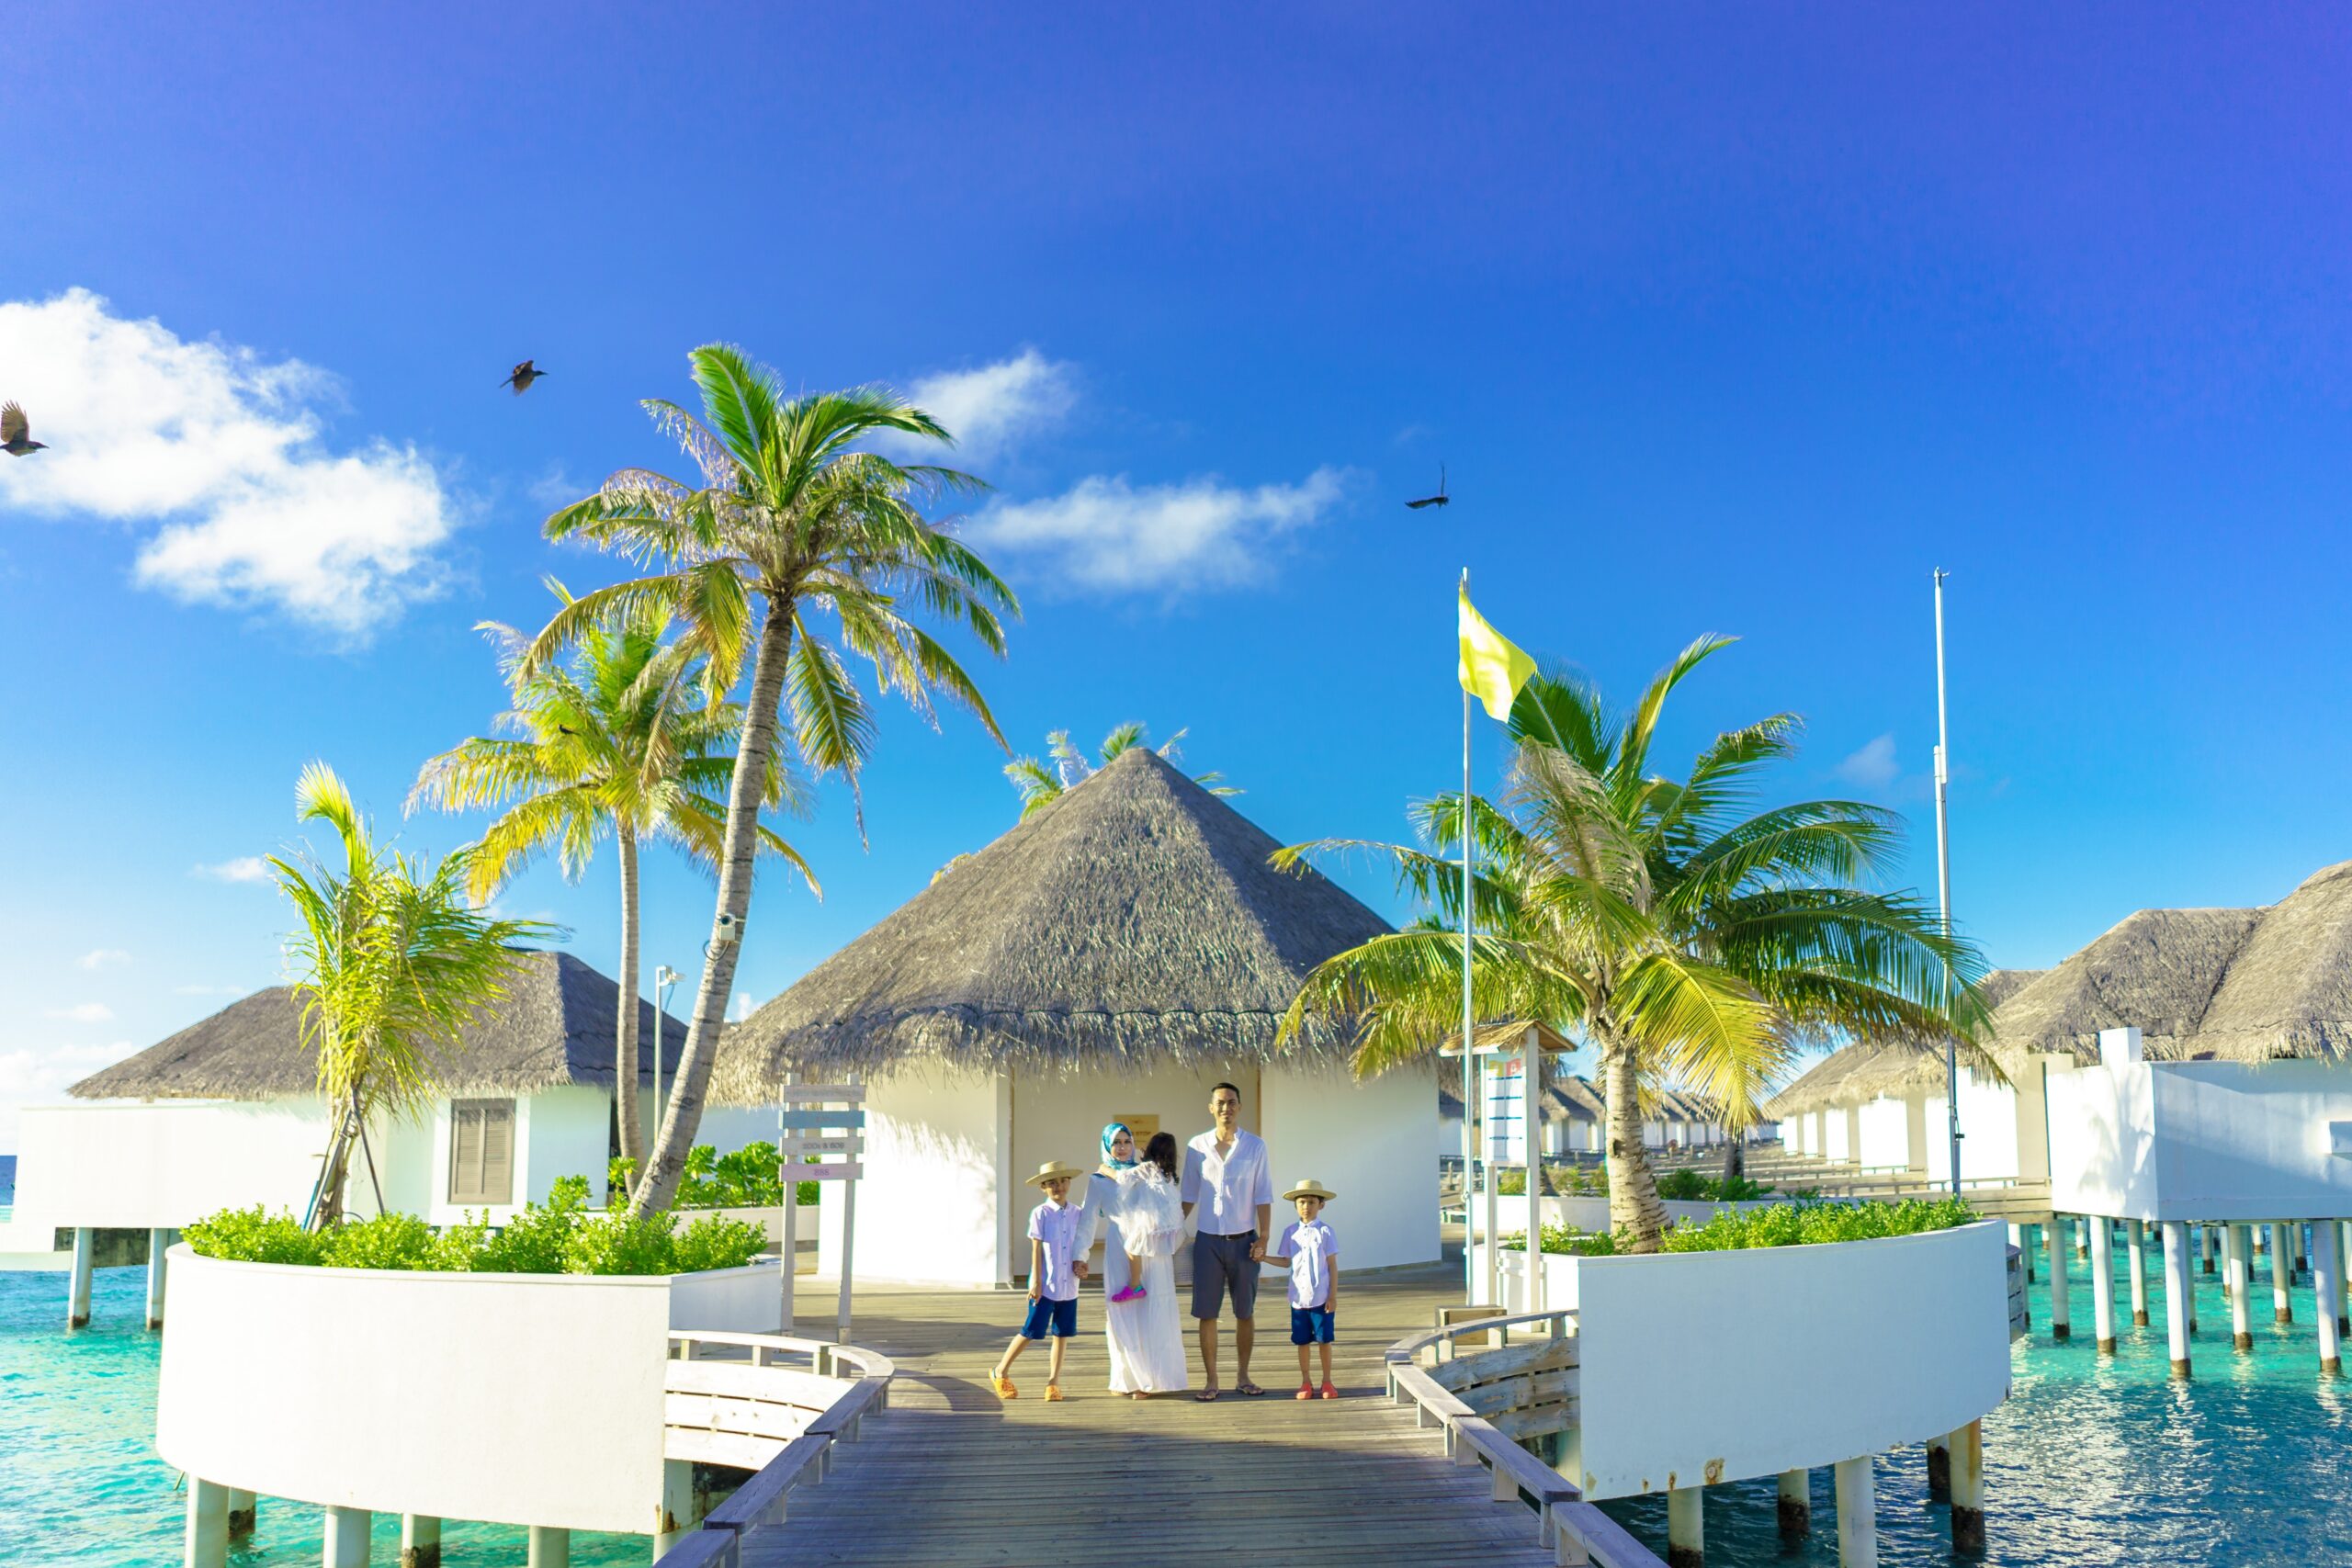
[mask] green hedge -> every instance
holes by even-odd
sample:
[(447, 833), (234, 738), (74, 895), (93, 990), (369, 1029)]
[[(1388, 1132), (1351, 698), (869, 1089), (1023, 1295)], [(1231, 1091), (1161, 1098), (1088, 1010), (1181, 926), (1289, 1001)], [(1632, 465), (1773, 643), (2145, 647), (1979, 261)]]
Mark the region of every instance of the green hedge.
[[(1668, 1201), (1748, 1201), (1773, 1193), (1776, 1189), (1744, 1179), (1727, 1179), (1681, 1168), (1657, 1179), (1659, 1197)], [(1608, 1190), (1605, 1170), (1600, 1167), (1579, 1164), (1547, 1164), (1544, 1168), (1556, 1195), (1605, 1196)], [(1504, 1170), (1498, 1176), (1498, 1196), (1524, 1196), (1527, 1189), (1524, 1170)]]
[[(1973, 1223), (1979, 1217), (1965, 1201), (1950, 1198), (1931, 1201), (1911, 1200), (1891, 1204), (1802, 1199), (1749, 1211), (1724, 1211), (1704, 1224), (1669, 1225), (1661, 1248), (1668, 1252), (1729, 1250), (1882, 1238), (1936, 1231)], [(1550, 1255), (1611, 1256), (1622, 1250), (1617, 1237), (1547, 1224), (1543, 1230), (1542, 1251)], [(1523, 1232), (1503, 1235), (1502, 1249), (1524, 1252), (1527, 1239)]]
[(766, 1232), (757, 1224), (707, 1214), (678, 1229), (674, 1215), (665, 1213), (635, 1220), (591, 1215), (586, 1209), (587, 1184), (583, 1177), (560, 1179), (547, 1205), (529, 1204), (495, 1230), (477, 1217), (437, 1230), (415, 1216), (392, 1213), (310, 1234), (290, 1213), (268, 1213), (261, 1207), (220, 1212), (186, 1226), (184, 1238), (198, 1255), (236, 1260), (327, 1267), (403, 1270), (599, 1275), (662, 1275), (745, 1266), (765, 1249)]
[[(782, 1204), (781, 1156), (776, 1144), (762, 1140), (721, 1156), (713, 1145), (698, 1145), (689, 1149), (675, 1201), (677, 1208), (761, 1207)], [(616, 1156), (609, 1162), (607, 1175), (608, 1202), (617, 1207), (635, 1173), (635, 1161)], [(820, 1202), (817, 1181), (796, 1183), (796, 1205), (812, 1205)]]

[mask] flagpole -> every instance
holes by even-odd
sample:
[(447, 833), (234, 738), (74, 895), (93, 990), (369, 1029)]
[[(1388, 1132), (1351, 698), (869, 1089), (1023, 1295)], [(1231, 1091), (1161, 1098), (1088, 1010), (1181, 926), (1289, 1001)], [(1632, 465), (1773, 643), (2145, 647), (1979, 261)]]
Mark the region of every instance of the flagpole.
[[(1948, 573), (1938, 568), (1933, 572), (1935, 616), (1938, 725), (1934, 768), (1940, 931), (1948, 942), (1951, 936), (1951, 888), (1948, 824), (1948, 745), (1944, 638), (1943, 585)], [(1950, 1186), (1955, 1199), (1962, 1190), (1961, 1146), (1962, 1135), (1959, 1119), (1956, 1038), (1946, 1029), (1946, 1055)], [(1943, 968), (1942, 998), (1948, 1015), (1951, 996), (1951, 973), (1948, 960)]]
[[(1475, 1132), (1471, 1116), (1472, 1096), (1476, 1083), (1472, 981), (1473, 884), (1471, 694), (1466, 684), (1462, 691), (1462, 742), (1463, 773), (1462, 808), (1463, 1010), (1462, 1049), (1464, 1117), (1464, 1238), (1465, 1301), (1477, 1301), (1475, 1250), (1469, 1243), (1476, 1229), (1471, 1223), (1470, 1201), (1472, 1174), (1477, 1168), (1480, 1135), (1489, 1133), (1483, 1114)], [(1487, 1302), (1495, 1300), (1494, 1281), (1498, 1269), (1494, 1174), (1490, 1158), (1486, 1165), (1484, 1223), (1487, 1259)], [(1469, 572), (1465, 567), (1461, 575), (1461, 592), (1466, 598)]]

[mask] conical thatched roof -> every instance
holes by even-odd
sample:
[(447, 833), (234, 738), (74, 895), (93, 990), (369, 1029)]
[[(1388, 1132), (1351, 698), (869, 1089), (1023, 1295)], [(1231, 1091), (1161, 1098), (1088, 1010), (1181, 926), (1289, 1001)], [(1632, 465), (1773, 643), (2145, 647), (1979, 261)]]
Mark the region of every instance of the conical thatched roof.
[(2352, 861), (2326, 867), (2309, 877), (2287, 898), (2267, 909), (2229, 966), (2189, 1043), (2191, 1055), (2239, 1060), (2352, 1055)]
[[(451, 1094), (514, 1093), (566, 1085), (614, 1086), (617, 984), (569, 953), (524, 952), (496, 1015), (467, 1029), (444, 1077)], [(145, 1050), (74, 1084), (68, 1092), (81, 1099), (225, 1099), (252, 1100), (313, 1092), (317, 1085), (315, 1057), (301, 1046), (300, 1006), (289, 987), (260, 990)], [(650, 1080), (655, 1010), (640, 1000), (639, 1029), (640, 1080)], [(663, 1025), (665, 1072), (674, 1072), (685, 1028), (673, 1018)]]
[(2100, 1030), (2134, 1025), (2143, 1031), (2144, 1050), (2152, 1057), (2180, 1060), (2200, 1053), (2189, 1043), (2234, 960), (2266, 913), (2253, 908), (2140, 910), (2013, 997), (1994, 1018), (1994, 1049), (2013, 1074), (2035, 1053), (2070, 1053), (2085, 1063), (2096, 1061)]
[[(1390, 929), (1375, 913), (1317, 872), (1280, 872), (1270, 863), (1276, 841), (1148, 749), (1134, 748), (940, 876), (905, 905), (728, 1032), (714, 1086), (721, 1100), (756, 1104), (787, 1067), (872, 1067), (908, 1057), (975, 1065), (1148, 1070), (1168, 1062), (1271, 1055), (1279, 1020), (1314, 964)], [(1310, 1019), (1301, 1048), (1333, 1056), (1344, 1048), (1340, 1030)]]

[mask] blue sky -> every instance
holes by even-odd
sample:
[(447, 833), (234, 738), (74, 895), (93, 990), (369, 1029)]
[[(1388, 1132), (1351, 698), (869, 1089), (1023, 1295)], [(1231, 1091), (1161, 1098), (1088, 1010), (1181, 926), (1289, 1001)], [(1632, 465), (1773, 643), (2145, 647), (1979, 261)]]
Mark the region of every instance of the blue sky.
[[(1028, 601), (1009, 660), (980, 675), (1016, 746), (1140, 717), (1249, 791), (1236, 803), (1279, 838), (1385, 833), (1454, 770), (1451, 584), (1464, 565), (1498, 627), (1624, 693), (1702, 631), (1745, 637), (1686, 692), (1672, 744), (1784, 707), (1811, 722), (1786, 791), (1857, 793), (1911, 812), (1917, 841), (1896, 881), (1932, 885), (1930, 568), (1950, 568), (1956, 908), (1995, 963), (2051, 964), (2141, 906), (2266, 902), (2347, 852), (2341, 612), (2352, 297), (2351, 36), (2340, 12), (2280, 6), (2217, 21), (2184, 8), (1789, 6), (1622, 9), (1298, 6), (1042, 17), (1026, 7), (764, 12), (412, 7), (393, 28), (337, 9), (53, 7), (0, 59), (0, 400), (22, 400), (51, 451), (0, 464), (0, 1150), (15, 1105), (276, 978), (284, 907), (239, 863), (288, 844), (297, 769), (323, 756), (390, 825), (421, 759), (482, 728), (501, 694), (474, 621), (540, 616), (546, 572), (584, 587), (612, 568), (537, 536), (548, 503), (625, 464), (675, 465), (634, 400), (685, 396), (684, 351), (726, 337), (808, 388), (887, 379), (959, 414), (966, 463), (998, 487), (968, 524)], [(1000, 751), (961, 718), (936, 734), (894, 714), (867, 777), (868, 852), (837, 788), (797, 835), (828, 885), (822, 906), (775, 881), (756, 908), (740, 984), (763, 999), (1012, 820)], [(609, 862), (577, 886), (535, 872), (505, 901), (563, 920), (582, 955), (609, 966), (616, 919)], [(650, 873), (647, 960), (690, 967), (709, 908), (698, 878), (666, 863)], [(469, 825), (414, 818), (402, 842), (437, 852)], [(526, 355), (552, 374), (522, 400), (496, 385)], [(1408, 513), (1445, 462), (1456, 504)]]

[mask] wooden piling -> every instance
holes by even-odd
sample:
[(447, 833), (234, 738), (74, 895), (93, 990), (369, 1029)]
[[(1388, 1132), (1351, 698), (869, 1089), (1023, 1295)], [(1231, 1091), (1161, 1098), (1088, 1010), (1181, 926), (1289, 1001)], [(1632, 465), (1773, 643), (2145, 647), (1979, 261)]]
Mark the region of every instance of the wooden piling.
[(1668, 1495), (1668, 1568), (1702, 1568), (1703, 1561), (1703, 1489), (1700, 1487), (1682, 1487), (1670, 1490)]
[(1778, 1483), (1778, 1522), (1780, 1533), (1784, 1540), (1801, 1539), (1810, 1534), (1810, 1470), (1800, 1468), (1781, 1472)]
[(2192, 1289), (2188, 1226), (2181, 1221), (2161, 1222), (2170, 1371), (2173, 1375), (2186, 1379), (2191, 1375), (2188, 1303)]
[(1973, 1422), (1950, 1434), (1949, 1448), (1951, 1458), (1951, 1520), (1954, 1553), (1974, 1554), (1985, 1550), (1983, 1486), (1982, 1422)]
[(1951, 1457), (1946, 1438), (1939, 1436), (1928, 1439), (1926, 1446), (1926, 1466), (1928, 1488), (1930, 1498), (1939, 1500), (1949, 1497), (1951, 1486)]
[(2111, 1355), (2116, 1349), (2115, 1310), (2109, 1224), (2104, 1216), (2087, 1216), (2089, 1232), (2090, 1268), (2093, 1287), (2096, 1347), (2098, 1353)]
[(1873, 1460), (1870, 1455), (1838, 1461), (1834, 1468), (1836, 1506), (1840, 1568), (1875, 1568), (1878, 1562)]

